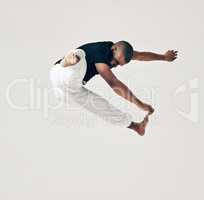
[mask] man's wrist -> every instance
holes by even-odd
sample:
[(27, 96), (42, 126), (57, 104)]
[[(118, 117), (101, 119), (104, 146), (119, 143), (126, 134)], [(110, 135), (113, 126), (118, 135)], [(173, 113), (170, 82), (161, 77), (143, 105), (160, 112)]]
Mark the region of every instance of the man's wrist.
[(163, 60), (166, 61), (166, 57), (164, 53), (163, 58)]
[(161, 54), (160, 56), (160, 60), (162, 60), (166, 61), (166, 57), (165, 54)]

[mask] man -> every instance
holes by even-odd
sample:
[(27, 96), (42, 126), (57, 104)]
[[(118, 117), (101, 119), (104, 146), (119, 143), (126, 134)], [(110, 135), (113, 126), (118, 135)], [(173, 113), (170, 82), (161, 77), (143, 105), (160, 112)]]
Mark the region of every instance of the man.
[[(61, 59), (54, 63), (55, 66), (50, 70), (50, 79), (55, 89), (60, 90), (61, 95), (67, 94), (79, 104), (88, 110), (113, 124), (129, 128), (135, 131), (141, 136), (145, 134), (145, 129), (148, 122), (148, 116), (152, 114), (154, 110), (151, 105), (145, 103), (138, 99), (124, 83), (117, 78), (111, 70), (113, 67), (117, 67), (118, 65), (123, 66), (133, 60), (145, 61), (160, 60), (171, 62), (177, 58), (177, 51), (169, 50), (164, 54), (159, 54), (151, 52), (143, 52), (134, 50), (130, 43), (126, 41), (119, 41), (115, 43), (111, 41), (103, 41), (99, 42), (94, 42), (85, 44), (69, 52)], [(83, 87), (91, 78), (98, 74), (99, 74), (112, 89), (117, 94), (134, 104), (143, 110), (147, 112), (144, 120), (138, 123), (133, 121), (132, 116), (119, 110), (110, 104), (104, 99), (98, 95), (84, 87)], [(95, 99), (94, 103), (99, 106), (92, 105), (89, 101), (85, 101), (88, 96)], [(103, 109), (99, 108), (103, 107)]]

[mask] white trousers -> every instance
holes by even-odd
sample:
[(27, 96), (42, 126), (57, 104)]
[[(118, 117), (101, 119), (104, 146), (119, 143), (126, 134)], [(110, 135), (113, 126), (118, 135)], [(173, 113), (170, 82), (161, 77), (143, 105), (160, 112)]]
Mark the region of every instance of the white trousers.
[(80, 61), (76, 64), (71, 66), (65, 67), (62, 66), (63, 60), (60, 63), (53, 66), (50, 71), (50, 80), (52, 84), (53, 90), (56, 97), (59, 101), (63, 101), (63, 103), (68, 103), (70, 98), (72, 100), (80, 106), (84, 108), (94, 114), (98, 116), (102, 119), (114, 125), (124, 127), (128, 127), (133, 120), (132, 117), (129, 113), (125, 113), (118, 109), (112, 105), (105, 99), (99, 95), (89, 90), (83, 86), (82, 82), (86, 72), (87, 68), (87, 64), (85, 58), (85, 51), (81, 49), (74, 49), (69, 52), (74, 52), (80, 57)]

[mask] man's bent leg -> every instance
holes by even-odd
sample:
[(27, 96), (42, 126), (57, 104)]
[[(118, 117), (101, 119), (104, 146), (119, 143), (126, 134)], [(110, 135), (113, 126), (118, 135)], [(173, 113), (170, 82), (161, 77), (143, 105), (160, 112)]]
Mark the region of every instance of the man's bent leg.
[(50, 80), (52, 84), (53, 90), (57, 99), (61, 101), (62, 99), (64, 102), (64, 97), (67, 90), (75, 91), (76, 90), (82, 86), (82, 82), (83, 78), (85, 75), (87, 67), (87, 64), (85, 58), (85, 51), (81, 49), (74, 49), (69, 52), (72, 52), (76, 54), (76, 55), (80, 57), (80, 58), (79, 62), (74, 65), (67, 67), (63, 67), (63, 61), (62, 59), (61, 63), (57, 64), (51, 68), (50, 73)]

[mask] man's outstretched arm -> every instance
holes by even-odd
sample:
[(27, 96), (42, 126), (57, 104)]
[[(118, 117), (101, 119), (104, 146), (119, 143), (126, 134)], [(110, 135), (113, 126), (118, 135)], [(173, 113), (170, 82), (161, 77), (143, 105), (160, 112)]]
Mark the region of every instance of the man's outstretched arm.
[(149, 105), (145, 103), (144, 103), (136, 97), (128, 87), (118, 79), (117, 78), (110, 69), (109, 66), (103, 63), (97, 63), (96, 66), (97, 71), (113, 90), (115, 93), (129, 101), (137, 106), (141, 109), (148, 112), (148, 114), (152, 114), (154, 111), (154, 109)]
[(132, 60), (148, 61), (161, 60), (170, 62), (176, 59), (177, 57), (177, 52), (179, 51), (169, 50), (164, 54), (160, 54), (151, 52), (139, 51), (135, 51), (133, 52), (133, 56)]

